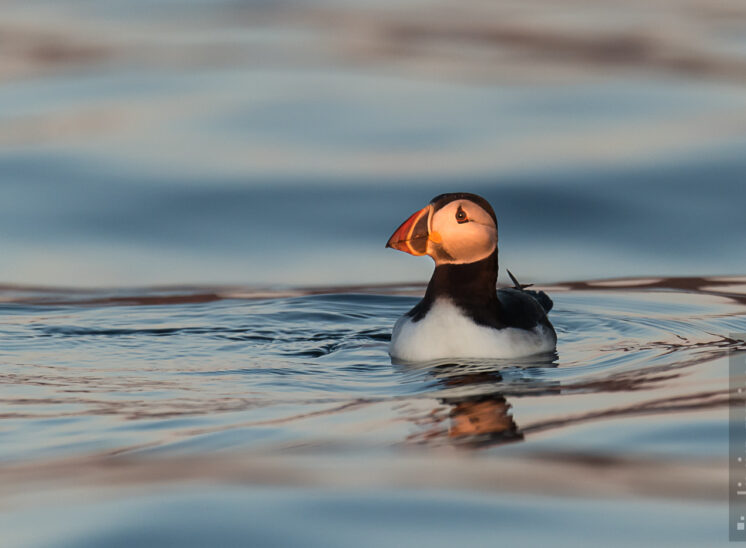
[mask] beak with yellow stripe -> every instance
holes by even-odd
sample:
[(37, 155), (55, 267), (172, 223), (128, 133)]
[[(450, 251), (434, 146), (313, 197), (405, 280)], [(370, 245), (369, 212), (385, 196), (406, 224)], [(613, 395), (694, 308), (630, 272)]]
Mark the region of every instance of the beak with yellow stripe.
[(397, 229), (390, 238), (387, 243), (386, 247), (391, 248), (417, 256), (428, 255), (428, 243), (431, 241), (438, 244), (442, 241), (439, 234), (430, 230), (430, 223), (434, 207), (430, 203), (429, 205), (413, 214), (403, 223)]

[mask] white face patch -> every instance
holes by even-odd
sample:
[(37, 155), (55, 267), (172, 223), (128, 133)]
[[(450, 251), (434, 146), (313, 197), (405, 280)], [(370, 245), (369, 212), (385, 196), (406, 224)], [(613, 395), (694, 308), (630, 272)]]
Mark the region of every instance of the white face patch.
[[(495, 249), (498, 241), (497, 228), (490, 214), (477, 204), (466, 199), (452, 201), (433, 214), (430, 221), (430, 233), (435, 236), (432, 240), (440, 240), (440, 242), (430, 241), (428, 245), (428, 252), (435, 260), (436, 264), (460, 264), (476, 262), (489, 256)], [(446, 253), (438, 253), (438, 246)]]

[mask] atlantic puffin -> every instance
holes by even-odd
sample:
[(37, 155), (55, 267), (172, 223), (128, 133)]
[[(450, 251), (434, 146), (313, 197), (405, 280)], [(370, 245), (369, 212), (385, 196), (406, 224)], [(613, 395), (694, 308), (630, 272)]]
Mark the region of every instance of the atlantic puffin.
[(516, 287), (497, 290), (498, 262), (498, 236), (496, 215), (489, 202), (480, 196), (468, 193), (447, 193), (435, 197), (427, 206), (411, 215), (392, 235), (385, 246), (417, 256), (429, 255), (435, 261), (435, 268), (422, 300), (395, 323), (388, 352), (394, 361), (419, 362), (456, 358), (465, 359), (515, 358), (553, 351), (557, 340), (555, 331), (547, 316), (554, 303), (544, 292), (527, 290), (510, 274)]

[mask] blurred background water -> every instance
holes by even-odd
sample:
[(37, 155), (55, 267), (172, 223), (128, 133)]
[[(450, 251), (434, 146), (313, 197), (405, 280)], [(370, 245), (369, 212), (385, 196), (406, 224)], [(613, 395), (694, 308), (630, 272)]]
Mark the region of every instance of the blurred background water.
[[(743, 349), (746, 228), (746, 4), (738, 0), (331, 1), (151, 0), (3, 0), (0, 19), (0, 528), (3, 546), (255, 545), (364, 546), (426, 542), (433, 546), (514, 544), (711, 545), (727, 541), (727, 355)], [(392, 322), (415, 303), (432, 265), (382, 247), (401, 220), (443, 191), (481, 193), (493, 203), (499, 219), (501, 265), (552, 292), (560, 343), (550, 362), (433, 365), (411, 369), (391, 364), (385, 350)]]
[(86, 286), (192, 283), (315, 284), (397, 282), (427, 277), (431, 265), (382, 249), (393, 226), (441, 191), (468, 190), (484, 194), (498, 211), (503, 262), (515, 272), (538, 281), (615, 276), (743, 273), (746, 221), (740, 209), (746, 197), (742, 176), (746, 155), (746, 8), (738, 1), (544, 2), (317, 2), (165, 1), (118, 2), (5, 0), (0, 25), (0, 171), (1, 281)]

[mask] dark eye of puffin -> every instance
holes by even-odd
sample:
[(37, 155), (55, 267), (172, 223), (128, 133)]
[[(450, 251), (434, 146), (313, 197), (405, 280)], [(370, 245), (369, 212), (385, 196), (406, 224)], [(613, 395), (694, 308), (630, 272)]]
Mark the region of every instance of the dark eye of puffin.
[(461, 207), (460, 205), (455, 216), (456, 219), (459, 224), (462, 224), (469, 221), (466, 214)]

